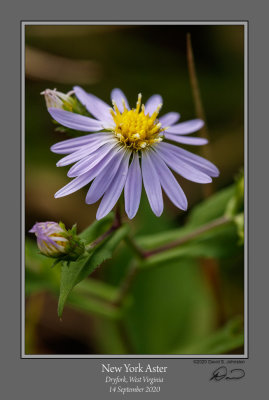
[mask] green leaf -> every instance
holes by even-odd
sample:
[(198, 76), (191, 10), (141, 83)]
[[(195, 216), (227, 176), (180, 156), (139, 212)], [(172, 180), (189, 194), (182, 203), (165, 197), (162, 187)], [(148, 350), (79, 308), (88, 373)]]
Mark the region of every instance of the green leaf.
[(218, 355), (228, 353), (237, 349), (244, 345), (244, 337), (243, 322), (241, 317), (236, 317), (227, 323), (224, 327), (209, 335), (209, 337), (205, 339), (184, 347), (180, 347), (174, 350), (171, 354), (197, 354)]
[(113, 233), (113, 234), (100, 245), (91, 253), (90, 257), (86, 260), (84, 265), (80, 272), (78, 278), (78, 282), (85, 278), (91, 273), (104, 261), (112, 257), (113, 252), (122, 239), (126, 236), (129, 230), (129, 226), (124, 225)]
[[(187, 242), (171, 249), (152, 256), (142, 263), (140, 267), (150, 267), (161, 264), (165, 265), (166, 262), (179, 259), (183, 257), (198, 258), (196, 257), (213, 258), (223, 258), (233, 256), (236, 252), (240, 251), (240, 247), (238, 241), (235, 223), (231, 221), (200, 234), (196, 238), (195, 236)], [(204, 226), (213, 221), (223, 216), (225, 213), (228, 203), (234, 194), (235, 190), (235, 184), (215, 194), (198, 205), (191, 211), (188, 222), (184, 227), (149, 236), (145, 236), (138, 238), (137, 242), (141, 247), (149, 250), (166, 244), (170, 242), (176, 241), (192, 233), (197, 229)]]
[(121, 315), (121, 310), (112, 305), (104, 302), (97, 299), (73, 292), (72, 292), (68, 298), (68, 304), (81, 311), (84, 311), (92, 314), (110, 319), (118, 319)]
[(133, 300), (125, 313), (125, 324), (133, 349), (133, 354), (169, 354), (175, 348), (195, 342), (205, 338), (214, 329), (215, 321), (215, 313), (214, 300), (209, 287), (205, 285), (201, 269), (196, 260), (187, 258), (183, 258), (178, 261), (167, 261), (162, 268), (157, 268), (153, 271), (146, 269), (141, 270), (137, 275), (130, 292)]
[(83, 232), (78, 235), (80, 239), (81, 239), (86, 243), (84, 244), (88, 244), (95, 240), (96, 238), (100, 236), (105, 232), (106, 232), (111, 225), (114, 219), (114, 215), (115, 214), (111, 213), (105, 217), (100, 220), (97, 220), (83, 231)]
[(118, 295), (118, 289), (115, 287), (104, 282), (91, 278), (87, 278), (79, 283), (73, 290), (74, 293), (100, 298), (109, 302), (112, 302), (116, 300)]
[[(50, 292), (58, 296), (61, 276), (61, 272), (59, 267), (52, 268), (52, 260), (40, 254), (34, 241), (26, 239), (25, 252), (26, 256), (25, 287), (26, 296), (45, 290)], [(91, 297), (95, 297), (112, 303), (118, 296), (118, 289), (115, 287), (95, 279), (88, 278), (80, 282), (74, 289), (74, 294)]]
[(190, 214), (187, 226), (192, 227), (197, 227), (224, 215), (226, 210), (227, 205), (230, 199), (235, 193), (235, 186), (234, 184), (216, 193), (193, 208), (192, 212)]
[(60, 293), (58, 305), (58, 315), (61, 316), (63, 311), (64, 306), (67, 299), (74, 286), (84, 279), (89, 275), (103, 262), (108, 259), (112, 257), (113, 252), (122, 239), (125, 237), (129, 229), (128, 226), (123, 226), (117, 230), (101, 244), (92, 250), (88, 256), (84, 257), (78, 262), (71, 262), (69, 266), (65, 265), (62, 266), (61, 277)]
[(189, 215), (189, 219), (187, 223), (184, 227), (163, 232), (157, 234), (153, 234), (145, 236), (141, 236), (136, 239), (139, 245), (146, 249), (151, 249), (165, 244), (178, 239), (193, 231), (193, 229), (209, 222), (224, 215), (228, 201), (232, 196), (235, 190), (234, 184), (231, 186), (220, 191), (193, 208)]
[(142, 268), (154, 267), (159, 264), (165, 265), (166, 262), (179, 259), (183, 257), (198, 258), (196, 257), (211, 258), (222, 258), (229, 257), (236, 253), (239, 249), (237, 237), (237, 232), (235, 224), (232, 221), (222, 226), (217, 227), (205, 233), (185, 244), (152, 256), (145, 260), (141, 265)]

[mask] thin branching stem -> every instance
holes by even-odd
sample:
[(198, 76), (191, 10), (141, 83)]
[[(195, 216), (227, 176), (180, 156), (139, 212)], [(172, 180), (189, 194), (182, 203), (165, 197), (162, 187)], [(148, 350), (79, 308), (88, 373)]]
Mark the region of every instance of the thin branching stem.
[[(185, 244), (192, 240), (209, 231), (218, 227), (226, 224), (230, 222), (231, 220), (225, 216), (223, 216), (200, 227), (181, 238), (175, 241), (160, 247), (147, 251), (140, 249), (134, 240), (129, 238), (127, 242), (136, 253), (139, 257), (141, 261), (144, 259), (148, 259), (155, 255)], [(113, 304), (120, 307), (125, 299), (134, 280), (139, 270), (139, 260), (132, 263), (125, 276), (120, 287), (118, 295), (116, 299)]]
[[(191, 86), (196, 113), (197, 117), (203, 120), (205, 124), (203, 128), (201, 129), (200, 134), (203, 138), (209, 139), (209, 135), (206, 118), (202, 101), (196, 71), (192, 45), (190, 32), (187, 35), (187, 60)], [(219, 269), (219, 264), (218, 260), (214, 260), (212, 259), (205, 264), (202, 259), (201, 261), (204, 271), (204, 273), (212, 289), (219, 311), (219, 326), (225, 321), (224, 314), (224, 310), (222, 298), (221, 293), (220, 274)], [(204, 198), (210, 197), (214, 191), (213, 183), (207, 185), (203, 185), (202, 189)], [(211, 154), (211, 148), (209, 143), (207, 146), (202, 146), (201, 151), (202, 155), (207, 158), (212, 159)]]
[[(205, 114), (200, 92), (199, 84), (198, 82), (195, 65), (190, 32), (187, 35), (187, 61), (190, 80), (194, 104), (195, 108), (196, 116), (204, 121), (204, 125), (200, 132), (200, 136), (208, 140), (209, 140), (209, 136)], [(203, 193), (204, 197), (209, 197), (213, 192), (213, 187), (212, 183), (207, 185), (203, 185), (202, 190), (203, 188)], [(204, 157), (211, 159), (211, 151), (209, 143), (207, 146), (201, 146), (201, 152)]]
[(190, 241), (211, 230), (215, 228), (223, 225), (231, 221), (230, 220), (230, 219), (224, 216), (221, 217), (210, 222), (200, 227), (179, 239), (177, 240), (149, 251), (144, 252), (144, 256), (145, 258), (149, 258), (155, 255), (185, 244)]
[(116, 230), (120, 228), (122, 225), (122, 223), (120, 213), (118, 207), (115, 214), (115, 218), (111, 227), (105, 232), (101, 235), (95, 240), (86, 246), (86, 250), (91, 250), (103, 241), (109, 236)]
[(145, 251), (138, 245), (136, 241), (131, 235), (127, 235), (125, 238), (125, 241), (127, 245), (131, 248), (137, 257), (138, 259), (142, 260), (146, 258), (145, 253)]
[(116, 300), (112, 303), (116, 306), (120, 307), (129, 291), (130, 288), (139, 270), (137, 261), (133, 261), (127, 271), (126, 275), (123, 280), (119, 290)]

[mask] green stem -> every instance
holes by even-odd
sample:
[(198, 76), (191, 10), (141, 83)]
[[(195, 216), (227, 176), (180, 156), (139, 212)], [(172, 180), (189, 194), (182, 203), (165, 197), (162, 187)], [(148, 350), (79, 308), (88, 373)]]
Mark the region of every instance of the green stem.
[(133, 238), (129, 235), (128, 234), (125, 238), (125, 241), (127, 244), (133, 251), (137, 257), (138, 259), (143, 260), (145, 258), (145, 254), (144, 252), (136, 242), (134, 238)]
[(92, 249), (102, 242), (104, 240), (118, 228), (115, 228), (112, 224), (111, 228), (96, 239), (96, 240), (85, 246), (86, 251), (88, 251)]
[(116, 306), (121, 307), (122, 304), (125, 298), (128, 293), (130, 288), (139, 269), (136, 261), (134, 261), (129, 268), (125, 277), (123, 280), (119, 290), (116, 300), (112, 303)]
[(152, 250), (147, 251), (143, 253), (145, 258), (149, 258), (159, 253), (161, 253), (174, 248), (182, 245), (194, 239), (210, 230), (222, 225), (223, 225), (231, 221), (230, 219), (225, 216), (223, 216), (210, 222), (200, 227), (181, 238), (177, 240), (167, 244), (159, 247)]
[(88, 251), (92, 249), (102, 242), (116, 230), (120, 228), (122, 224), (120, 215), (118, 211), (118, 209), (116, 212), (114, 221), (111, 227), (105, 232), (101, 235), (95, 240), (89, 244), (85, 246), (86, 251)]
[(123, 319), (121, 318), (120, 320), (119, 318), (117, 322), (119, 334), (123, 345), (125, 349), (126, 354), (136, 354), (132, 344), (130, 336), (125, 323)]
[[(207, 126), (205, 114), (201, 97), (197, 76), (196, 71), (191, 40), (191, 36), (188, 32), (187, 37), (187, 58), (190, 80), (195, 108), (197, 117), (201, 119), (205, 122), (204, 127), (201, 129), (200, 134), (203, 138), (209, 139), (209, 134)], [(213, 260), (209, 261), (205, 264), (202, 260), (204, 274), (208, 281), (210, 285), (215, 298), (216, 304), (218, 305), (219, 313), (219, 325), (221, 325), (225, 319), (224, 314), (223, 300), (222, 300), (220, 279), (219, 264), (218, 260)], [(206, 185), (202, 185), (203, 197), (206, 198), (212, 195), (214, 190), (213, 183)], [(206, 158), (212, 159), (211, 154), (211, 149), (209, 144), (206, 146), (202, 146), (201, 150), (201, 154)]]
[[(201, 97), (198, 81), (196, 71), (194, 59), (190, 33), (188, 33), (187, 36), (187, 60), (191, 86), (194, 103), (197, 117), (203, 119), (201, 120), (205, 121), (205, 115), (202, 102)], [(208, 133), (206, 123), (200, 131), (203, 137), (208, 138)]]
[[(204, 121), (204, 125), (200, 132), (200, 136), (206, 139), (209, 139), (209, 135), (206, 120), (205, 114), (202, 102), (196, 71), (191, 40), (191, 36), (189, 32), (187, 35), (187, 59), (190, 81), (194, 104), (195, 106), (196, 116)], [(213, 188), (212, 184), (202, 186), (204, 197), (209, 197), (213, 192)], [(202, 146), (201, 151), (202, 155), (206, 158), (211, 159), (211, 153), (210, 146), (209, 144), (206, 146)]]
[[(143, 251), (136, 243), (133, 239), (129, 237), (125, 239), (137, 255), (139, 260), (142, 261), (146, 259), (149, 259), (155, 255), (185, 244), (186, 243), (215, 228), (223, 225), (231, 221), (228, 217), (223, 216), (204, 225), (191, 232), (178, 240), (151, 250), (147, 251)], [(130, 288), (140, 268), (138, 262), (134, 262), (129, 268), (125, 277), (123, 280), (116, 299), (113, 304), (120, 307), (129, 291)]]

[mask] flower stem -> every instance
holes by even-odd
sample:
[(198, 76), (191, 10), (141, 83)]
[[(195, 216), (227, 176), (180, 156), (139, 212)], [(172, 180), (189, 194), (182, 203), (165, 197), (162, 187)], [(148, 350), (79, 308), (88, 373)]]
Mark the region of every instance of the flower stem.
[(118, 329), (121, 340), (123, 345), (126, 350), (125, 351), (126, 354), (136, 354), (131, 341), (130, 336), (127, 330), (126, 325), (123, 319), (121, 318), (117, 320)]
[[(205, 121), (205, 115), (202, 102), (201, 97), (198, 81), (196, 72), (194, 59), (192, 45), (190, 32), (187, 35), (187, 58), (190, 81), (192, 92), (195, 107), (196, 115), (204, 121)], [(203, 137), (208, 138), (208, 133), (206, 123), (205, 125), (201, 130)]]
[[(190, 81), (195, 109), (197, 117), (204, 121), (204, 127), (200, 131), (200, 136), (206, 139), (209, 139), (209, 135), (206, 120), (205, 114), (202, 102), (197, 76), (196, 72), (194, 59), (190, 32), (187, 35), (187, 60), (189, 73)], [(208, 185), (203, 185), (203, 189), (204, 197), (209, 197), (213, 192), (213, 188), (212, 183)], [(204, 157), (211, 159), (211, 152), (209, 144), (206, 146), (202, 146), (201, 152)]]
[(118, 295), (116, 299), (113, 303), (116, 306), (120, 307), (122, 304), (128, 292), (130, 287), (133, 282), (136, 275), (139, 269), (136, 261), (133, 261), (130, 267), (127, 272), (125, 277), (123, 280), (119, 290)]
[(86, 250), (88, 251), (94, 248), (95, 247), (104, 240), (112, 233), (116, 230), (121, 227), (122, 224), (120, 215), (117, 208), (114, 221), (111, 227), (105, 232), (101, 235), (95, 240), (89, 244), (85, 246)]
[(215, 300), (218, 312), (216, 316), (216, 325), (219, 327), (223, 325), (226, 321), (224, 302), (223, 300), (221, 280), (218, 260), (213, 258), (209, 259), (201, 259), (200, 262), (201, 267), (204, 273), (204, 276), (210, 288)]
[(149, 258), (152, 256), (157, 254), (174, 248), (182, 245), (194, 239), (210, 230), (222, 225), (223, 225), (231, 221), (230, 219), (225, 216), (223, 216), (210, 222), (200, 227), (181, 238), (177, 240), (152, 250), (147, 251), (143, 253), (145, 258)]
[[(134, 250), (137, 255), (139, 260), (142, 261), (150, 258), (155, 255), (166, 251), (184, 244), (215, 228), (231, 222), (231, 220), (225, 216), (223, 216), (200, 227), (176, 241), (170, 243), (159, 247), (152, 250), (146, 251), (142, 250), (130, 236), (125, 239), (128, 244)], [(125, 277), (123, 280), (116, 299), (113, 304), (117, 306), (121, 306), (140, 268), (139, 265), (139, 261), (134, 261), (129, 268)]]
[[(206, 120), (205, 114), (202, 101), (197, 77), (196, 72), (194, 59), (190, 32), (187, 35), (187, 58), (190, 80), (195, 108), (197, 117), (201, 119), (205, 122), (204, 126), (200, 132), (201, 136), (209, 140), (209, 135)], [(204, 271), (204, 274), (211, 287), (216, 303), (218, 307), (219, 315), (219, 325), (221, 325), (224, 321), (225, 323), (223, 302), (221, 294), (221, 284), (219, 266), (218, 260), (211, 260), (207, 260), (207, 264), (205, 264), (204, 260), (201, 260), (202, 267)], [(214, 189), (212, 183), (207, 185), (203, 185), (203, 197), (207, 198), (213, 193)], [(209, 144), (206, 146), (202, 146), (201, 153), (206, 158), (212, 159), (211, 154), (211, 149)]]
[(100, 243), (107, 238), (110, 234), (114, 232), (115, 229), (113, 225), (112, 225), (110, 229), (100, 236), (97, 239), (86, 246), (86, 250), (90, 250), (97, 246)]
[(146, 258), (144, 250), (140, 248), (140, 247), (136, 242), (134, 238), (133, 238), (129, 235), (128, 235), (125, 237), (125, 241), (127, 244), (133, 251), (136, 255), (138, 259), (142, 260)]

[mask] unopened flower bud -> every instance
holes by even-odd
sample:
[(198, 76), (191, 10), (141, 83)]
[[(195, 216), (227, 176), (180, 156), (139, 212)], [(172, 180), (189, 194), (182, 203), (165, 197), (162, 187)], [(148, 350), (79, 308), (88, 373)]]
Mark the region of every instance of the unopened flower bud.
[(47, 108), (55, 108), (62, 109), (68, 111), (73, 111), (74, 105), (75, 105), (75, 101), (73, 97), (72, 98), (73, 91), (69, 92), (65, 94), (56, 90), (47, 89), (40, 93), (44, 95), (46, 103)]
[(71, 230), (66, 230), (64, 224), (49, 221), (47, 222), (39, 222), (35, 224), (29, 232), (36, 234), (37, 240), (37, 244), (40, 251), (43, 255), (54, 258), (58, 258), (63, 260), (72, 261), (76, 260), (84, 251), (84, 245), (81, 241), (76, 234), (76, 229), (75, 225)]

